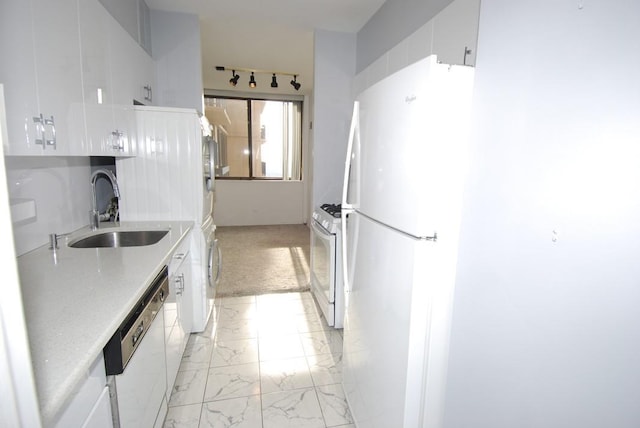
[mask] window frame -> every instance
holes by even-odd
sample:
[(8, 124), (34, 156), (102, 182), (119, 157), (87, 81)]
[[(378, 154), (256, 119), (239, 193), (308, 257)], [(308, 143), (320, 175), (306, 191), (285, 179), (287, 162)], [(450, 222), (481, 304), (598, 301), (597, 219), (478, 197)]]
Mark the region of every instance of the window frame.
[[(305, 152), (304, 139), (304, 97), (297, 95), (273, 94), (258, 94), (238, 91), (206, 90), (204, 94), (204, 106), (206, 107), (206, 99), (216, 98), (246, 101), (247, 105), (247, 121), (248, 133), (247, 137), (248, 141), (247, 148), (249, 152), (249, 177), (215, 176), (216, 180), (268, 181), (296, 182), (304, 180), (304, 156)], [(252, 101), (275, 101), (299, 103), (300, 128), (299, 143), (299, 178), (295, 179), (285, 179), (283, 170), (283, 177), (259, 177), (254, 176), (254, 162), (252, 120)]]

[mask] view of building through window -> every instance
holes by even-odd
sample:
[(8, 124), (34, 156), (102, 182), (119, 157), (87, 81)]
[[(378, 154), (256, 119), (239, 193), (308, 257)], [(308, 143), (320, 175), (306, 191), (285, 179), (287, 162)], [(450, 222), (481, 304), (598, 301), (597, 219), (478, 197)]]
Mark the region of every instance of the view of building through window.
[(296, 180), (301, 180), (302, 142), (302, 102), (243, 98), (213, 97), (205, 97), (205, 114), (214, 128), (216, 177), (228, 178)]

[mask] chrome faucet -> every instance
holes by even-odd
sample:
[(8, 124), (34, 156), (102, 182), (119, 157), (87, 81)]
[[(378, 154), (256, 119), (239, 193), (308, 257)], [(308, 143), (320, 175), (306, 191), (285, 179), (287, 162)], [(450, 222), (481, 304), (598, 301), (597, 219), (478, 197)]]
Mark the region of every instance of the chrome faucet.
[(90, 226), (93, 231), (99, 228), (100, 218), (100, 213), (97, 206), (96, 185), (97, 180), (98, 176), (103, 175), (110, 181), (113, 188), (114, 197), (119, 198), (120, 196), (119, 189), (115, 175), (110, 170), (102, 169), (97, 169), (91, 176), (92, 202), (92, 209), (90, 212)]

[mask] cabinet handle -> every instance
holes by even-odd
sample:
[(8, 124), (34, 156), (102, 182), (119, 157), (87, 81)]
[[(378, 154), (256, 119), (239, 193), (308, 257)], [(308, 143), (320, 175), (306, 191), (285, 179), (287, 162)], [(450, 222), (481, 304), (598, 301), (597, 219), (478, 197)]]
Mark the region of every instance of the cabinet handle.
[(151, 102), (152, 100), (152, 88), (150, 85), (146, 85), (144, 86), (145, 94), (144, 99), (147, 101)]
[(124, 145), (122, 141), (122, 137), (124, 136), (124, 132), (120, 131), (116, 129), (116, 130), (111, 133), (114, 140), (114, 142), (112, 145), (112, 149), (119, 151), (124, 151)]
[(178, 260), (182, 260), (184, 257), (184, 253), (177, 253), (179, 254), (175, 254), (174, 258)]
[(44, 124), (45, 126), (49, 126), (51, 131), (50, 134), (51, 138), (49, 139), (45, 138), (45, 142), (47, 146), (52, 146), (55, 151), (57, 149), (56, 134), (55, 123), (54, 118), (52, 115), (49, 119), (44, 119)]
[(44, 133), (45, 135), (44, 120), (42, 114), (38, 115), (40, 116), (33, 117), (33, 122), (35, 123), (36, 135), (35, 144), (38, 145), (42, 145), (43, 150), (46, 148), (44, 140), (45, 142)]
[(464, 52), (463, 61), (463, 65), (467, 65), (467, 55), (470, 55), (472, 52), (473, 51), (466, 46), (465, 45)]
[(180, 274), (175, 280), (176, 286), (176, 295), (182, 295), (185, 287), (184, 274)]

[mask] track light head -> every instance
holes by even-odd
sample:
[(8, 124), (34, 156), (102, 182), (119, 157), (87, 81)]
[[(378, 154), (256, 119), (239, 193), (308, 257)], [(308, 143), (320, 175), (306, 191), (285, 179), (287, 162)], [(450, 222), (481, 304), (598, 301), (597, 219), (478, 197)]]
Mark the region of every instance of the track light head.
[[(228, 83), (233, 87), (236, 87), (240, 77), (235, 71), (251, 73), (248, 84), (252, 89), (257, 87), (257, 82), (255, 77), (255, 73), (272, 74), (272, 77), (270, 86), (275, 89), (279, 87), (277, 80), (277, 74), (288, 76), (294, 76), (290, 83), (297, 92), (301, 88), (301, 83), (297, 82), (297, 74), (285, 72), (251, 69), (234, 67), (232, 70), (232, 76)], [(216, 71), (228, 71), (232, 67), (219, 66), (215, 66)]]
[(230, 85), (235, 87), (237, 84), (240, 76), (234, 72), (236, 71), (234, 69), (232, 72), (233, 77), (229, 80)]
[(296, 81), (297, 77), (297, 75), (294, 75), (294, 79), (292, 80), (291, 80), (290, 84), (291, 84), (297, 92), (301, 86), (301, 84)]

